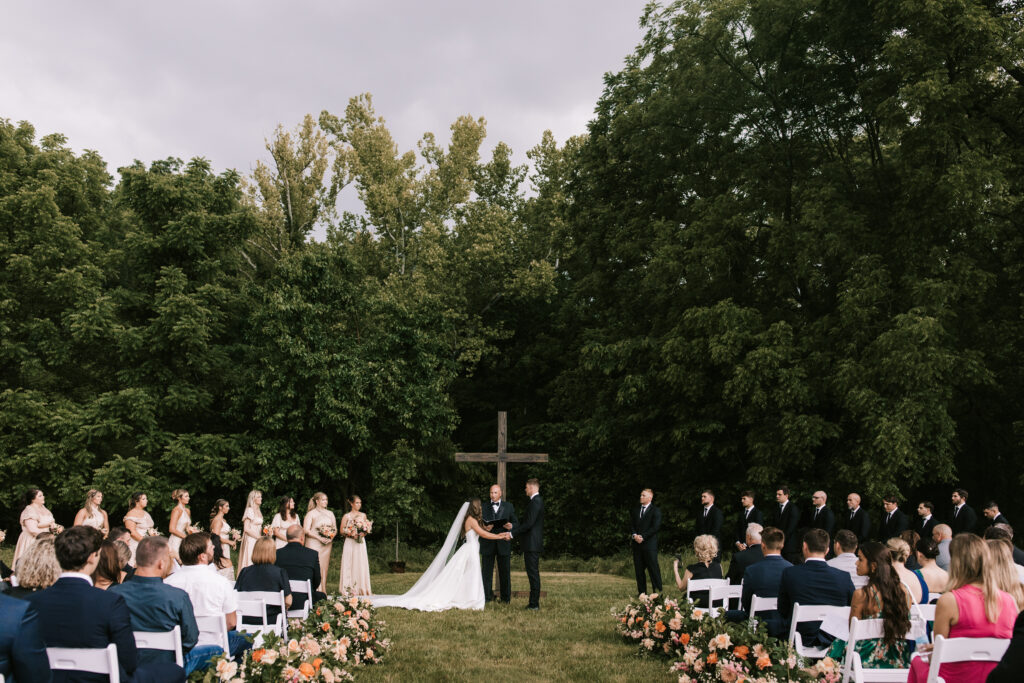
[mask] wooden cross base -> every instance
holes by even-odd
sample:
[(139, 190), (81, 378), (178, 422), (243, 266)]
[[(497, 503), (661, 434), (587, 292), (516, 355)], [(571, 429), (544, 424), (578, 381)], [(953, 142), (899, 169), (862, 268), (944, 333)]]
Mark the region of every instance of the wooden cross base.
[[(511, 598), (529, 598), (530, 594), (528, 590), (526, 591), (521, 590), (511, 591)], [(493, 600), (500, 600), (500, 595), (499, 591), (493, 591)], [(546, 591), (541, 590), (539, 594), (541, 598), (545, 598), (547, 595)]]

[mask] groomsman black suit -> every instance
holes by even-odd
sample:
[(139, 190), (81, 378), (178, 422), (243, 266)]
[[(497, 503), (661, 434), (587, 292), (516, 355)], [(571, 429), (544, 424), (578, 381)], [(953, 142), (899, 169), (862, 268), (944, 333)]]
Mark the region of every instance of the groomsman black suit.
[(765, 525), (764, 515), (755, 505), (748, 509), (741, 509), (738, 515), (736, 527), (734, 533), (734, 543), (745, 543), (746, 533), (747, 526), (752, 523), (756, 523), (764, 527)]
[(821, 529), (828, 534), (830, 539), (834, 540), (835, 534), (835, 527), (836, 525), (834, 512), (826, 504), (819, 509), (813, 506), (809, 512), (808, 528)]
[(842, 519), (841, 528), (849, 530), (857, 536), (859, 543), (863, 543), (871, 539), (871, 525), (870, 516), (863, 506), (860, 506), (854, 511), (847, 510)]
[(958, 510), (955, 506), (951, 512), (949, 526), (951, 527), (954, 536), (959, 533), (966, 532), (975, 533), (977, 526), (977, 514), (968, 504), (964, 503)]
[[(630, 545), (632, 551), (638, 594), (647, 594), (647, 574), (650, 574), (653, 593), (661, 593), (663, 588), (658, 559), (658, 535), (662, 518), (660, 510), (651, 502), (645, 506), (641, 504), (631, 510)], [(633, 537), (638, 535), (644, 539), (641, 543), (637, 543)]]
[(711, 504), (703, 507), (698, 511), (695, 526), (695, 530), (696, 536), (705, 535), (712, 535), (717, 539), (719, 548), (717, 557), (721, 558), (723, 547), (723, 537), (722, 530), (724, 523), (724, 515), (720, 508), (714, 505), (713, 500)]
[[(493, 571), (496, 557), (497, 558), (499, 578), (499, 594), (502, 602), (509, 603), (511, 596), (510, 568), (511, 546), (511, 541), (485, 539), (481, 538), (479, 542), (481, 555), (481, 565), (482, 577), (485, 594), (485, 601), (489, 602), (493, 600)], [(489, 500), (482, 504), (482, 513), (483, 523), (485, 527), (495, 520), (507, 519), (514, 526), (518, 524), (518, 519), (515, 513), (513, 505), (508, 501), (500, 500), (495, 504)], [(503, 533), (505, 528), (490, 528), (491, 533)]]
[[(313, 592), (313, 603), (326, 599), (326, 595), (320, 591), (321, 585), (321, 570), (319, 560), (319, 553), (313, 549), (307, 548), (297, 541), (291, 541), (276, 551), (276, 566), (285, 570), (290, 580), (297, 581), (310, 581)], [(293, 593), (293, 603), (291, 609), (301, 610), (307, 598), (303, 593)]]
[(542, 498), (538, 492), (532, 495), (525, 511), (523, 519), (510, 530), (512, 537), (519, 541), (524, 554), (524, 563), (530, 587), (530, 594), (528, 608), (533, 609), (539, 609), (540, 587), (539, 557), (543, 549), (543, 524), (544, 510)]
[(787, 501), (784, 505), (780, 504), (776, 506), (774, 518), (774, 525), (784, 532), (785, 538), (782, 555), (787, 560), (793, 564), (802, 562), (801, 541), (797, 534), (800, 517), (799, 511), (792, 501)]
[(897, 536), (904, 531), (909, 530), (909, 517), (897, 508), (892, 513), (883, 513), (880, 529), (879, 539), (883, 544), (889, 539)]
[(918, 519), (914, 526), (914, 530), (923, 538), (932, 538), (934, 528), (937, 524), (937, 521), (933, 513), (927, 519), (920, 517)]

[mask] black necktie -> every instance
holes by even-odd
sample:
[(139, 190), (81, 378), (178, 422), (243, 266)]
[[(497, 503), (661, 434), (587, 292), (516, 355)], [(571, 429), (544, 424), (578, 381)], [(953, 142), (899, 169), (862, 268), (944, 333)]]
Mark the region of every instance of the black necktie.
[(646, 509), (646, 506), (642, 506), (640, 512), (640, 518), (642, 518)]
[(704, 511), (704, 517), (706, 518), (708, 516), (709, 508), (705, 508)]
[(887, 524), (891, 521), (892, 515), (894, 513), (890, 512), (887, 516), (886, 521)]
[(960, 508), (959, 507), (955, 507), (954, 512), (954, 519), (956, 518), (960, 510)]
[(814, 516), (814, 520), (816, 520), (820, 512), (820, 508), (816, 508), (816, 510)]
[(746, 509), (745, 514), (745, 520), (748, 519), (749, 519), (750, 509)]

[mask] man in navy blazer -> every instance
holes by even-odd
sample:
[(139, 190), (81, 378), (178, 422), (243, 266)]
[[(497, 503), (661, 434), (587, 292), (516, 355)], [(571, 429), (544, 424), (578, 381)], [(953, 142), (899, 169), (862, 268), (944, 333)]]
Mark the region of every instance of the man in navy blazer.
[[(779, 619), (769, 622), (769, 634), (782, 638), (788, 635), (794, 603), (817, 605), (850, 606), (854, 591), (854, 587), (849, 573), (828, 565), (825, 560), (830, 538), (822, 529), (811, 529), (804, 534), (803, 541), (804, 563), (787, 569), (782, 574), (778, 598)], [(816, 641), (820, 622), (805, 622), (797, 626), (805, 643), (809, 645)]]
[[(750, 609), (753, 595), (770, 598), (778, 596), (783, 571), (794, 565), (782, 557), (781, 553), (785, 544), (785, 535), (779, 528), (767, 527), (761, 533), (762, 560), (746, 568), (743, 577), (743, 587), (741, 601), (741, 610), (727, 612), (727, 619), (740, 621), (750, 616)], [(762, 613), (762, 619), (774, 617), (773, 613)]]
[[(99, 549), (103, 539), (98, 531), (90, 527), (75, 526), (58, 535), (54, 543), (57, 559), (63, 571), (57, 582), (49, 588), (27, 598), (38, 611), (46, 647), (82, 648), (104, 648), (113, 642), (117, 647), (121, 681), (139, 683), (185, 682), (184, 670), (173, 663), (153, 663), (140, 667), (128, 607), (123, 597), (115, 593), (95, 588), (92, 584), (91, 576), (99, 562)], [(75, 671), (54, 671), (52, 677), (54, 683), (95, 681), (101, 683), (108, 680), (109, 676)]]
[(524, 563), (530, 587), (528, 610), (539, 610), (540, 585), (539, 556), (543, 549), (543, 519), (544, 515), (543, 502), (539, 492), (539, 482), (535, 477), (527, 480), (525, 487), (526, 494), (530, 499), (523, 518), (520, 523), (510, 530), (510, 537), (520, 541), (524, 556)]
[(38, 611), (28, 602), (0, 594), (0, 674), (6, 682), (17, 683), (49, 683), (51, 679), (50, 669), (40, 628)]

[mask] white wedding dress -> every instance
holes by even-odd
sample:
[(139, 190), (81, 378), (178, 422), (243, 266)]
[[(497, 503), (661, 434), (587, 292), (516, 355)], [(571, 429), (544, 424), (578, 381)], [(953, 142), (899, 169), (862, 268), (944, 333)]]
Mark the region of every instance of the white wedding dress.
[(466, 531), (466, 542), (452, 555), (453, 550), (462, 530), (469, 504), (464, 503), (441, 549), (421, 578), (403, 595), (378, 595), (365, 597), (376, 607), (396, 607), (426, 611), (441, 611), (449, 609), (464, 609), (483, 610), (486, 605), (481, 570), (478, 534), (472, 530)]

